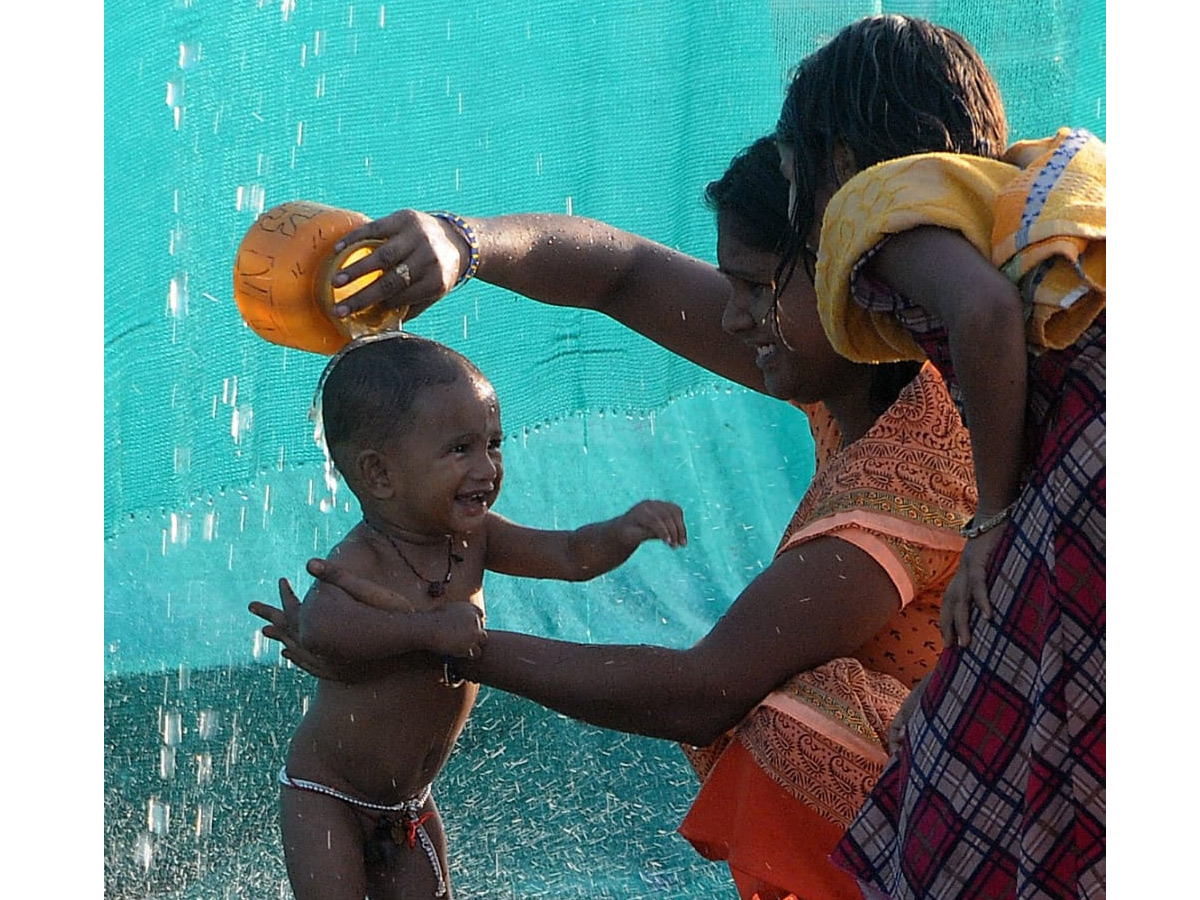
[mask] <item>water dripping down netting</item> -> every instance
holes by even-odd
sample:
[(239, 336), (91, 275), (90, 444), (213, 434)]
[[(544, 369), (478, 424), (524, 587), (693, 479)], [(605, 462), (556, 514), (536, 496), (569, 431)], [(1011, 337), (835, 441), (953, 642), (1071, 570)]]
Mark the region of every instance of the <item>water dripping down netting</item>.
[[(1103, 2), (757, 2), (364, 4), (176, 0), (153, 8), (126, 0), (105, 6), (105, 896), (112, 898), (290, 897), (278, 831), (276, 771), (314, 682), (264, 645), (246, 603), (274, 599), (279, 576), (306, 589), (305, 560), (325, 553), (359, 518), (352, 495), (330, 487), (307, 413), (325, 358), (264, 342), (242, 322), (232, 296), (230, 270), (240, 237), (266, 207), (302, 198), (379, 216), (405, 206), (480, 215), (542, 210), (597, 218), (708, 260), (715, 259), (715, 225), (701, 192), (742, 146), (773, 128), (791, 67), (846, 23), (879, 10), (927, 16), (967, 34), (993, 69), (1006, 97), (1012, 138), (1043, 136), (1067, 122), (1105, 136), (1105, 8)], [(487, 576), (489, 625), (579, 641), (690, 645), (765, 565), (812, 473), (812, 441), (801, 413), (702, 370), (595, 313), (543, 306), (472, 281), (408, 326), (463, 351), (492, 379), (502, 403), (506, 481), (496, 510), (533, 527), (569, 527), (618, 514), (643, 497), (671, 498), (684, 508), (691, 540), (684, 551), (647, 543), (620, 569), (582, 586)], [(736, 897), (725, 867), (701, 859), (674, 830), (695, 789), (694, 777), (676, 746), (584, 726), (486, 688), (437, 786), (458, 897)]]

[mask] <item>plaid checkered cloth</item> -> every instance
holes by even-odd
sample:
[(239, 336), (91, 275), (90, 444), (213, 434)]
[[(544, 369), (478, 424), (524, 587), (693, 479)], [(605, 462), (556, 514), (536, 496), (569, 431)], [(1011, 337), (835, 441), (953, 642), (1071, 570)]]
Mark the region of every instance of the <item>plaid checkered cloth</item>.
[[(971, 645), (943, 651), (904, 743), (831, 858), (865, 885), (895, 900), (1098, 898), (1105, 897), (1105, 401), (1106, 345), (1105, 315), (1103, 310), (1070, 348), (1031, 355), (1027, 429), (1032, 467), (989, 569), (993, 620), (972, 619)], [(951, 381), (945, 329), (936, 321), (912, 314), (905, 320), (915, 340)], [(856, 301), (897, 312), (907, 301), (862, 278), (853, 290)]]

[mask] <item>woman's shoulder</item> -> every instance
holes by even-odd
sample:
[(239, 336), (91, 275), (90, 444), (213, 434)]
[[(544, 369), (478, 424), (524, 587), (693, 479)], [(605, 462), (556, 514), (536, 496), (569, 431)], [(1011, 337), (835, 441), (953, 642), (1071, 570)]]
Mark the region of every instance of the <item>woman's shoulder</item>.
[[(922, 458), (925, 464), (953, 474), (955, 480), (975, 484), (970, 436), (945, 380), (933, 364), (927, 361), (911, 382), (902, 389), (897, 399), (876, 422), (868, 437), (882, 445), (894, 445), (896, 459)], [(880, 446), (875, 446), (870, 452), (882, 453)]]
[(904, 508), (896, 511), (907, 518), (921, 519), (928, 514), (939, 526), (960, 527), (973, 512), (976, 495), (970, 436), (943, 379), (934, 366), (927, 362), (865, 435), (844, 451), (846, 473), (855, 472), (861, 477), (875, 480), (882, 490), (886, 482)]

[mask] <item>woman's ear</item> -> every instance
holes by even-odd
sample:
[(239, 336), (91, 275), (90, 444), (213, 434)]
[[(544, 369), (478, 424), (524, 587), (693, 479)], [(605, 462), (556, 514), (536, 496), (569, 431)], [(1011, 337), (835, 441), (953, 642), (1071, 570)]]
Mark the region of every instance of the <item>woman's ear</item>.
[(360, 482), (368, 493), (376, 499), (383, 500), (388, 499), (394, 495), (394, 488), (392, 484), (386, 462), (382, 455), (373, 449), (368, 448), (361, 450), (355, 461), (355, 465)]
[(845, 143), (836, 139), (833, 150), (833, 169), (836, 183), (839, 187), (844, 184), (860, 171), (853, 152)]

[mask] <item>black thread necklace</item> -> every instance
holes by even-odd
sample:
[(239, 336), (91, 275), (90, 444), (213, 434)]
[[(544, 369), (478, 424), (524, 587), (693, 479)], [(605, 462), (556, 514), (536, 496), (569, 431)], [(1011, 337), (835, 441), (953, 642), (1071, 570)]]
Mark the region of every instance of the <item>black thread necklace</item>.
[(427, 591), (430, 597), (436, 598), (443, 595), (447, 586), (452, 578), (454, 561), (462, 559), (452, 552), (452, 535), (446, 534), (447, 550), (447, 557), (446, 572), (442, 580), (432, 581), (424, 577), (415, 567), (402, 550), (399, 543), (392, 535), (368, 522), (364, 519), (365, 524), (387, 539), (401, 559), (415, 576), (427, 585)]

